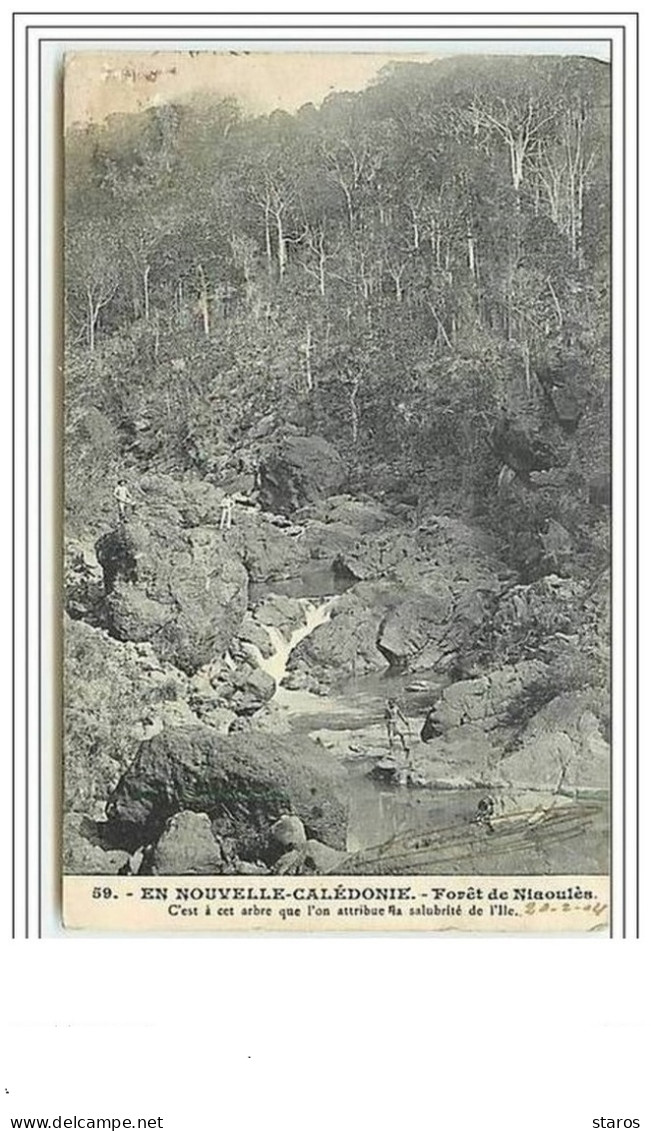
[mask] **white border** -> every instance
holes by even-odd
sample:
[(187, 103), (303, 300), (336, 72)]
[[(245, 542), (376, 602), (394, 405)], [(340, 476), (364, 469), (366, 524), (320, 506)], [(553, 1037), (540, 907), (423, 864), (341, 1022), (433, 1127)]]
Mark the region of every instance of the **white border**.
[[(83, 13), (70, 21), (84, 26), (51, 27), (63, 18), (43, 13), (16, 16), (16, 228), (18, 240), (15, 287), (16, 309), (16, 606), (18, 627), (15, 658), (16, 758), (17, 937), (38, 937), (40, 917), (44, 937), (66, 934), (59, 925), (57, 852), (54, 848), (57, 788), (52, 727), (56, 690), (52, 679), (53, 625), (54, 495), (49, 463), (53, 447), (52, 367), (47, 347), (54, 335), (53, 312), (48, 293), (54, 220), (50, 187), (54, 130), (52, 87), (61, 53), (89, 37), (88, 46), (111, 48), (111, 37), (126, 36), (174, 49), (175, 43), (162, 43), (170, 37), (188, 47), (189, 32), (174, 21), (192, 25), (192, 42), (208, 43), (220, 33), (236, 44), (272, 46), (254, 24), (265, 24), (268, 37), (278, 35), (288, 44), (313, 48), (354, 31), (356, 45), (372, 45), (385, 34), (391, 40), (381, 48), (424, 47), (414, 36), (435, 40), (437, 30), (458, 39), (479, 35), (502, 40), (519, 37), (531, 26), (530, 38), (593, 39), (613, 35), (614, 154), (613, 203), (614, 258), (613, 349), (613, 394), (615, 500), (627, 482), (627, 608), (623, 606), (622, 512), (615, 510), (613, 595), (615, 672), (619, 673), (626, 624), (627, 691), (625, 714), (622, 683), (618, 673), (613, 687), (615, 717), (627, 723), (627, 775), (624, 783), (621, 726), (615, 728), (613, 738), (613, 935), (635, 936), (636, 781), (635, 776), (635, 658), (636, 614), (632, 596), (635, 591), (635, 428), (635, 253), (636, 249), (635, 146), (635, 17), (604, 12), (604, 16), (513, 13), (505, 16), (445, 15), (299, 14), (295, 16), (198, 14), (107, 15)], [(626, 326), (623, 321), (619, 230), (625, 213), (627, 227)], [(623, 143), (618, 110), (623, 93), (627, 101), (626, 188), (617, 154)], [(42, 165), (43, 291), (38, 293), (39, 156)], [(35, 707), (39, 684), (39, 642), (43, 661), (42, 686), (43, 747), (40, 759)], [(42, 474), (42, 538), (43, 586), (39, 594), (38, 474)], [(28, 215), (30, 292), (24, 292), (23, 216)], [(40, 145), (37, 125), (40, 55), (43, 62), (41, 107), (44, 122)], [(37, 808), (42, 760), (43, 845), (39, 845)], [(622, 34), (607, 22), (626, 24), (628, 59), (623, 79)], [(37, 322), (41, 300), (42, 400), (38, 401), (39, 343)], [(628, 394), (624, 407), (622, 355), (626, 339)], [(627, 890), (624, 894), (619, 881), (624, 848), (627, 856)], [(623, 453), (620, 433), (626, 407), (627, 449)], [(43, 908), (39, 907), (38, 888), (41, 865), (43, 870)], [(29, 695), (29, 736), (25, 732), (25, 695)], [(27, 120), (22, 105), (29, 67)], [(26, 316), (30, 324), (27, 353), (23, 348)], [(39, 411), (43, 422), (42, 444), (37, 443)], [(57, 48), (40, 42), (49, 35), (57, 38)], [(29, 601), (29, 625), (24, 625), (25, 596)], [(291, 31), (281, 26), (300, 21), (301, 29)], [(29, 879), (29, 900), (24, 902), (24, 879)], [(627, 828), (623, 829), (621, 814), (626, 800)], [(499, 25), (518, 20), (511, 32)], [(28, 494), (30, 506), (27, 525), (24, 501)], [(44, 611), (39, 638), (39, 606)], [(30, 164), (26, 179), (24, 165), (26, 155)], [(28, 749), (26, 774), (22, 753)]]

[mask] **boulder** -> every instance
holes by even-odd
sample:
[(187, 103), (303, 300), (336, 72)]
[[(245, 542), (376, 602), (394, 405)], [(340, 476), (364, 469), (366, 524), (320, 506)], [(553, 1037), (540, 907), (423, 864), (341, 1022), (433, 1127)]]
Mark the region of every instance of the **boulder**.
[(130, 855), (128, 851), (108, 846), (101, 834), (101, 823), (96, 823), (80, 813), (72, 812), (63, 817), (63, 872), (67, 875), (117, 875), (128, 870)]
[(545, 665), (536, 661), (523, 661), (517, 664), (505, 666), (486, 675), (453, 683), (443, 690), (427, 715), (421, 731), (422, 740), (427, 742), (456, 728), (469, 724), (480, 724), (486, 731), (506, 723), (509, 711), (527, 688), (543, 677), (546, 670)]
[(285, 815), (271, 826), (270, 834), (274, 841), (281, 846), (288, 848), (293, 848), (305, 844), (307, 839), (303, 822), (296, 816)]
[[(288, 673), (294, 680), (291, 686), (296, 686), (296, 676), (307, 675), (311, 681), (326, 682), (348, 675), (359, 675), (384, 669), (386, 662), (376, 646), (378, 627), (384, 611), (384, 607), (373, 607), (351, 592), (336, 601), (329, 621), (318, 627), (294, 648), (288, 661)], [(290, 687), (289, 677), (285, 684)]]
[(258, 512), (236, 515), (233, 528), (229, 533), (229, 544), (241, 557), (251, 582), (261, 582), (294, 578), (300, 575), (310, 557), (309, 547), (302, 536), (298, 537), (271, 521), (270, 517)]
[(460, 520), (445, 515), (431, 514), (424, 517), (415, 534), (418, 556), (424, 558), (429, 569), (434, 569), (443, 577), (456, 598), (467, 589), (498, 593), (504, 588), (504, 583), (515, 576), (498, 556), (493, 536), (481, 528), (468, 525)]
[[(359, 532), (355, 527), (339, 522), (327, 523), (319, 520), (311, 519), (305, 523), (305, 534), (303, 538), (303, 543), (311, 560), (325, 562), (331, 565), (340, 557), (345, 557), (347, 553), (352, 552), (359, 539)], [(355, 579), (351, 575), (351, 581)]]
[(590, 790), (604, 791), (609, 788), (610, 772), (610, 748), (601, 733), (598, 720), (591, 709), (592, 693), (579, 691), (558, 695), (537, 712), (524, 727), (516, 750), (503, 759), (498, 768), (512, 787), (538, 789), (545, 788), (567, 792)]
[(391, 668), (400, 671), (415, 671), (435, 668), (447, 650), (446, 642), (453, 605), (452, 594), (443, 579), (439, 577), (435, 592), (410, 596), (389, 612), (380, 623), (377, 639), (377, 648), (387, 660)]
[(479, 725), (467, 723), (432, 739), (427, 739), (427, 779), (442, 787), (470, 787), (493, 781), (492, 766), (500, 759), (504, 744), (503, 735), (498, 731), (486, 731)]
[(236, 712), (228, 708), (217, 705), (205, 704), (203, 708), (193, 705), (195, 720), (200, 720), (203, 724), (212, 728), (221, 734), (228, 734), (233, 723), (237, 716)]
[(417, 561), (417, 549), (411, 534), (399, 530), (370, 534), (357, 541), (352, 548), (338, 555), (334, 562), (335, 573), (345, 578), (355, 581), (365, 581), (396, 576), (396, 570), (407, 567), (410, 579), (419, 576), (420, 566), (428, 564)]
[(242, 645), (245, 645), (244, 652), (246, 653), (246, 645), (251, 645), (264, 658), (268, 658), (273, 655), (274, 649), (267, 631), (251, 612), (247, 612), (239, 628), (237, 637), (233, 644), (234, 650), (242, 650)]
[(195, 874), (220, 874), (224, 871), (225, 859), (220, 845), (213, 833), (210, 819), (207, 814), (184, 810), (169, 818), (153, 851), (151, 861), (151, 874), (172, 876)]
[(149, 523), (129, 521), (97, 540), (96, 552), (104, 573), (106, 619), (111, 634), (121, 640), (152, 642), (158, 656), (191, 673), (225, 650), (241, 624), (247, 605), (247, 576), (244, 567), (217, 529), (206, 526), (184, 529), (165, 522)]
[(567, 383), (560, 384), (552, 383), (545, 386), (547, 397), (556, 418), (563, 430), (570, 433), (574, 432), (578, 426), (583, 412), (583, 407), (574, 389)]
[(353, 549), (338, 555), (333, 567), (342, 577), (364, 579), (358, 584), (369, 584), (378, 579), (393, 587), (394, 598), (381, 624), (376, 644), (392, 668), (401, 671), (450, 668), (461, 656), (472, 655), (474, 638), (487, 621), (497, 598), (511, 574), (496, 556), (492, 539), (486, 534), (447, 517), (432, 515), (415, 530), (396, 529), (368, 535), (356, 543)]
[(493, 653), (508, 656), (520, 654), (524, 639), (530, 649), (547, 649), (559, 633), (567, 637), (577, 632), (582, 614), (585, 587), (581, 581), (550, 574), (529, 584), (515, 585), (508, 587), (496, 602), (491, 624)]
[(395, 525), (395, 519), (383, 505), (370, 497), (361, 498), (346, 494), (330, 496), (309, 509), (309, 517), (325, 525), (345, 528), (357, 532), (357, 536), (374, 533)]
[(254, 713), (271, 700), (276, 690), (276, 683), (272, 676), (253, 665), (241, 665), (233, 675), (233, 690), (230, 701), (233, 710), (239, 715), (250, 715)]
[(275, 679), (258, 667), (253, 657), (242, 656), (235, 662), (232, 658), (216, 661), (196, 676), (192, 682), (191, 705), (196, 714), (207, 722), (206, 714), (217, 708), (225, 709), (237, 715), (250, 716), (258, 710), (272, 698), (276, 690)]
[(343, 770), (324, 761), (323, 751), (309, 740), (290, 734), (281, 737), (253, 732), (223, 736), (205, 726), (165, 731), (140, 746), (136, 757), (119, 782), (107, 804), (107, 816), (119, 836), (147, 844), (159, 837), (168, 818), (183, 809), (208, 814), (216, 834), (233, 838), (239, 858), (264, 860), (269, 847), (269, 829), (283, 815), (298, 816), (303, 823), (308, 837), (343, 848), (346, 832), (346, 809), (340, 798)]
[(337, 492), (346, 479), (346, 469), (337, 451), (328, 441), (318, 436), (287, 435), (277, 443), (267, 447), (260, 462), (260, 499), (264, 507), (283, 514), (290, 514), (305, 505)]
[(147, 474), (140, 479), (133, 492), (136, 505), (136, 513), (140, 520), (190, 528), (207, 525), (219, 525), (223, 492), (205, 479), (188, 479), (180, 480), (170, 476), (155, 474)]
[(280, 630), (285, 638), (289, 639), (294, 631), (306, 623), (304, 606), (300, 599), (275, 594), (271, 594), (256, 605), (254, 612), (255, 620), (261, 625), (274, 627)]
[(273, 871), (277, 874), (286, 875), (322, 875), (335, 872), (342, 861), (347, 858), (347, 853), (332, 848), (318, 841), (311, 839), (301, 845), (291, 849), (278, 859), (273, 867)]
[(96, 625), (101, 625), (102, 619), (104, 590), (102, 570), (95, 555), (93, 545), (79, 539), (66, 539), (64, 553), (64, 602), (67, 613), (74, 619), (80, 619)]
[(67, 811), (76, 810), (95, 820), (103, 820), (105, 799), (135, 754), (141, 740), (163, 727), (175, 725), (187, 710), (188, 681), (186, 676), (171, 665), (161, 663), (149, 645), (116, 641), (105, 631), (66, 617), (64, 621), (64, 806)]

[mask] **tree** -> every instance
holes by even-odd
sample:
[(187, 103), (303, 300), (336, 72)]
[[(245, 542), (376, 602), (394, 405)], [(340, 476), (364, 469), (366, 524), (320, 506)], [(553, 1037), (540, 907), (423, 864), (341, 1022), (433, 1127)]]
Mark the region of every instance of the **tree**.
[(118, 243), (115, 233), (102, 217), (94, 217), (66, 226), (66, 277), (69, 315), (73, 323), (82, 327), (88, 349), (92, 354), (95, 350), (97, 329), (101, 312), (114, 298), (119, 288), (122, 275)]

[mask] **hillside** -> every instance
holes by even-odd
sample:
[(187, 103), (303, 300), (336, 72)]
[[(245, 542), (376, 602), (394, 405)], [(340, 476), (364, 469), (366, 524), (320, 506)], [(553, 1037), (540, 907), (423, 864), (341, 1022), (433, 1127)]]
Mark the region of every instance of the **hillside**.
[[(238, 738), (227, 758), (245, 757), (246, 731), (291, 731), (273, 712), (278, 688), (263, 663), (272, 624), (288, 639), (306, 614), (299, 598), (343, 594), (288, 658), (285, 686), (327, 696), (347, 677), (427, 672), (485, 704), (504, 674), (511, 692), (475, 717), (439, 715), (441, 689), (422, 707), (419, 727), (437, 715), (421, 750), (423, 787), (500, 785), (504, 758), (521, 758), (509, 789), (603, 789), (609, 722), (610, 255), (609, 68), (585, 58), (474, 56), (391, 66), (361, 94), (331, 94), (320, 107), (247, 119), (234, 100), (201, 97), (67, 131), (65, 150), (65, 497), (67, 642), (66, 753), (73, 841), (67, 865), (74, 871), (91, 851), (121, 853), (150, 847), (171, 814), (164, 806), (145, 836), (106, 821), (155, 735), (190, 726)], [(202, 805), (241, 866), (265, 855), (258, 811), (246, 836), (219, 795), (212, 810), (203, 793)], [(287, 767), (278, 752), (279, 799), (261, 823), (292, 807), (312, 738), (301, 737)], [(564, 711), (542, 732), (534, 720), (560, 697)], [(331, 766), (318, 788), (348, 800)], [(119, 516), (113, 490), (123, 478), (131, 500)], [(233, 526), (223, 530), (223, 495), (235, 500)], [(313, 592), (315, 571), (331, 575), (330, 587)], [(101, 690), (109, 672), (116, 691), (114, 700)], [(197, 808), (183, 791), (177, 804)]]

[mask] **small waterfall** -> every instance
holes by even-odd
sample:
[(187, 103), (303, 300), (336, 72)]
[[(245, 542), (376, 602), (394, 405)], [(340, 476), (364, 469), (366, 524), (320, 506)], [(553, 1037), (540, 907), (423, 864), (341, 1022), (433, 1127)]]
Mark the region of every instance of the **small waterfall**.
[(258, 666), (276, 680), (277, 692), (286, 673), (290, 655), (300, 642), (305, 639), (317, 628), (330, 620), (336, 596), (331, 596), (318, 604), (305, 598), (300, 601), (305, 617), (305, 623), (296, 628), (288, 639), (274, 626), (264, 626), (275, 652), (269, 657), (265, 657), (256, 649)]

